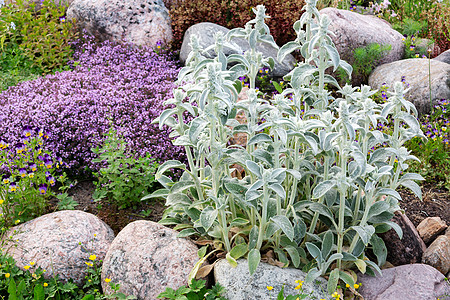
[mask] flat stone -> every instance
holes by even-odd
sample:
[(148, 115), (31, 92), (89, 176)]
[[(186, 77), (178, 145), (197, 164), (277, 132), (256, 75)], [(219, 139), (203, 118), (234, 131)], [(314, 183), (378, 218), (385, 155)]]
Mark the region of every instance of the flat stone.
[[(215, 32), (223, 32), (225, 36), (230, 31), (227, 28), (213, 23), (203, 22), (204, 23), (199, 23), (189, 27), (184, 36), (182, 46), (180, 52), (180, 59), (184, 65), (192, 49), (190, 45), (190, 39), (191, 35), (196, 34), (199, 38), (199, 44), (204, 49), (215, 43), (214, 36)], [(267, 44), (263, 43), (257, 43), (257, 51), (261, 51), (264, 57), (270, 57), (274, 58), (275, 62), (274, 70), (268, 74), (277, 77), (281, 77), (287, 74), (295, 67), (296, 61), (292, 55), (288, 55), (281, 63), (276, 60), (278, 50)], [(238, 46), (239, 50), (224, 47), (224, 54), (227, 56), (233, 54), (242, 54), (242, 52), (250, 49), (247, 40), (240, 38), (236, 38), (231, 40)], [(211, 50), (204, 54), (207, 58), (214, 58), (215, 54), (214, 50)]]
[(396, 266), (421, 262), (422, 254), (426, 250), (426, 246), (420, 237), (415, 227), (406, 215), (399, 212), (397, 212), (391, 221), (397, 223), (401, 228), (403, 232), (403, 239), (399, 238), (396, 232), (392, 229), (387, 232), (379, 235), (385, 243), (387, 250), (387, 261)]
[(429, 69), (429, 64), (431, 64), (431, 97), (434, 106), (440, 99), (450, 99), (450, 64), (445, 63), (434, 59), (431, 60), (422, 58), (411, 58), (380, 65), (373, 71), (369, 77), (369, 85), (374, 89), (380, 89), (382, 85), (386, 85), (390, 91), (393, 91), (394, 83), (400, 82), (403, 75), (406, 83), (409, 85), (409, 90), (405, 93), (405, 98), (413, 103), (416, 107), (420, 115), (426, 114), (431, 111), (429, 81), (430, 76)]
[(438, 56), (433, 59), (439, 61), (450, 64), (450, 49), (448, 50), (447, 50), (442, 53)]
[(183, 285), (187, 285), (188, 276), (198, 259), (197, 253), (198, 249), (193, 243), (186, 239), (177, 237), (178, 232), (157, 223), (149, 221), (136, 221), (127, 225), (115, 238), (103, 262), (102, 273), (102, 287), (106, 294), (111, 294), (112, 290), (104, 279), (109, 278), (112, 282), (120, 284), (120, 292), (129, 295), (133, 295), (143, 300), (147, 299), (152, 300), (168, 287), (176, 290)]
[(126, 42), (141, 46), (155, 46), (158, 40), (168, 44), (172, 39), (172, 33), (171, 22), (168, 11), (162, 0), (147, 1), (143, 0), (73, 0), (67, 12), (67, 20), (76, 19), (76, 24), (82, 33), (85, 29), (88, 34), (93, 35), (101, 41), (109, 40), (115, 42)]
[[(299, 292), (295, 289), (296, 285), (295, 280), (305, 280), (306, 274), (299, 269), (287, 268), (282, 268), (261, 262), (254, 274), (250, 276), (247, 260), (239, 259), (237, 267), (233, 268), (226, 260), (221, 260), (217, 262), (214, 268), (214, 275), (216, 282), (223, 286), (226, 290), (225, 298), (229, 300), (241, 300), (245, 299), (260, 300), (275, 299), (280, 290), (284, 286), (285, 295), (294, 295)], [(303, 284), (303, 294), (310, 294), (310, 299), (319, 299), (323, 298), (328, 299), (327, 290), (327, 281), (320, 277), (315, 283)], [(270, 292), (266, 286), (272, 286), (273, 288)]]
[(358, 274), (358, 282), (362, 283), (359, 292), (365, 300), (396, 300), (411, 299), (424, 300), (449, 299), (442, 296), (450, 295), (450, 286), (443, 275), (437, 269), (425, 264), (410, 264), (382, 270), (382, 276), (373, 277), (366, 275)]
[(427, 243), (431, 242), (442, 232), (448, 227), (445, 222), (439, 217), (428, 217), (422, 221), (417, 227), (417, 232), (418, 230), (419, 234), (425, 243)]
[(111, 228), (105, 223), (95, 216), (91, 214), (77, 210), (68, 210), (51, 213), (14, 227), (6, 234), (6, 238), (11, 236), (17, 247), (8, 247), (13, 245), (8, 244), (7, 253), (13, 257), (16, 261), (16, 265), (22, 269), (31, 262), (35, 264), (29, 270), (39, 267), (48, 271), (43, 275), (48, 278), (57, 274), (61, 280), (65, 282), (69, 279), (73, 279), (75, 283), (80, 284), (85, 280), (87, 266), (86, 262), (92, 262), (89, 258), (91, 254), (96, 254), (96, 260), (103, 260), (109, 247), (114, 238), (114, 234)]
[(442, 236), (438, 236), (426, 250), (423, 255), (422, 259), (422, 263), (427, 264), (432, 266), (445, 275), (450, 271), (450, 238), (445, 235), (440, 235)]

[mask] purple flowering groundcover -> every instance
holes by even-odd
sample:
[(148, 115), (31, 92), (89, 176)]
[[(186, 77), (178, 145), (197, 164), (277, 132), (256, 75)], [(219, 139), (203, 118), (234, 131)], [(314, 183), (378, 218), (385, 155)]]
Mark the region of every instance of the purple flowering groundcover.
[(97, 46), (89, 39), (79, 45), (74, 57), (76, 62), (74, 71), (67, 71), (25, 82), (0, 93), (0, 139), (13, 145), (20, 141), (23, 126), (28, 125), (43, 128), (49, 133), (48, 148), (57, 156), (61, 157), (74, 172), (78, 173), (86, 168), (96, 169), (91, 160), (95, 157), (90, 148), (101, 145), (111, 124), (129, 145), (131, 153), (138, 157), (144, 157), (148, 153), (160, 162), (170, 159), (184, 160), (184, 150), (171, 144), (168, 129), (159, 130), (157, 125), (151, 125), (152, 120), (158, 116), (163, 109), (163, 102), (172, 97), (172, 91), (179, 69), (175, 62), (166, 55), (156, 53), (150, 48), (139, 48), (106, 42)]

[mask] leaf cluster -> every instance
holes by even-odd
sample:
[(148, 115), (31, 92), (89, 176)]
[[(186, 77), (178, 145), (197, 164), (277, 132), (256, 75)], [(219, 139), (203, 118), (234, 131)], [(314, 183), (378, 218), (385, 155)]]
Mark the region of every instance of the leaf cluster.
[(189, 286), (182, 286), (175, 290), (169, 287), (166, 287), (166, 290), (158, 295), (156, 299), (162, 299), (185, 300), (227, 300), (221, 296), (225, 291), (225, 289), (217, 283), (209, 289), (205, 286), (206, 282), (205, 280), (196, 280), (194, 279)]
[(141, 198), (152, 190), (156, 183), (154, 176), (158, 165), (149, 155), (136, 159), (131, 156), (126, 142), (118, 137), (116, 131), (111, 127), (102, 146), (91, 149), (98, 156), (92, 162), (103, 164), (99, 171), (92, 174), (98, 179), (95, 183), (96, 189), (93, 195), (94, 200), (97, 201), (107, 198), (121, 208), (133, 207), (140, 202)]
[[(406, 172), (409, 160), (417, 160), (403, 145), (408, 139), (423, 135), (416, 117), (417, 112), (413, 104), (404, 99), (405, 90), (401, 82), (394, 85), (394, 92), (387, 92), (388, 98), (385, 104), (379, 105), (370, 98), (376, 93), (367, 86), (356, 88), (347, 85), (342, 88), (334, 78), (326, 73), (327, 68), (335, 71), (340, 67), (351, 75), (352, 67), (341, 59), (329, 35), (330, 18), (319, 15), (315, 0), (310, 0), (305, 7), (305, 11), (293, 27), (297, 37), (280, 48), (276, 58), (262, 56), (256, 49), (256, 43), (266, 43), (277, 47), (265, 22), (268, 17), (264, 6), (260, 5), (253, 9), (256, 16), (242, 28), (232, 29), (225, 37), (221, 32), (215, 35), (216, 44), (210, 47), (217, 53), (215, 59), (208, 59), (202, 54), (211, 49), (201, 49), (195, 35), (191, 37), (192, 51), (178, 77), (180, 87), (173, 92), (174, 97), (166, 102), (171, 108), (165, 110), (153, 122), (173, 128), (174, 145), (185, 146), (189, 164), (173, 160), (166, 161), (159, 168), (155, 178), (165, 187), (143, 198), (165, 197), (168, 208), (161, 223), (175, 225), (180, 237), (198, 236), (211, 241), (217, 251), (225, 251), (228, 262), (235, 266), (239, 258), (247, 256), (250, 274), (254, 273), (263, 257), (282, 266), (290, 265), (307, 270), (306, 282), (311, 282), (321, 275), (329, 274), (328, 292), (334, 292), (340, 279), (353, 288), (356, 278), (355, 268), (364, 273), (375, 274), (385, 262), (387, 251), (382, 239), (375, 235), (393, 228), (401, 236), (401, 227), (390, 221), (398, 207), (399, 194), (395, 191), (399, 185), (409, 188), (421, 198), (421, 191), (415, 180), (423, 180), (420, 175)], [(272, 99), (265, 99), (256, 89), (256, 75), (262, 67), (272, 68), (276, 59), (280, 61), (297, 49), (305, 59), (283, 78), (288, 83), (286, 89)], [(241, 54), (224, 55), (223, 47), (233, 47), (234, 37), (247, 39), (250, 49)], [(237, 133), (246, 134), (247, 145), (232, 145), (228, 142)], [(175, 167), (184, 171), (179, 181), (175, 182), (164, 174)], [(384, 123), (393, 122), (393, 132), (386, 134), (377, 129), (378, 122)], [(249, 77), (249, 89), (244, 91), (240, 79), (243, 75)], [(247, 122), (241, 125), (235, 118), (238, 112), (244, 113)], [(335, 98), (325, 86), (334, 86), (342, 97)], [(201, 259), (192, 272), (190, 279), (208, 255), (202, 252)], [(238, 102), (238, 94), (243, 92), (247, 98)], [(187, 113), (193, 117), (187, 123), (183, 115)], [(366, 249), (371, 249), (374, 254), (370, 259)], [(241, 176), (232, 176), (238, 170)], [(235, 64), (227, 69), (230, 62)]]
[(37, 69), (42, 73), (51, 73), (57, 70), (62, 70), (67, 68), (67, 62), (72, 58), (73, 50), (69, 43), (77, 38), (77, 33), (74, 29), (73, 23), (65, 19), (66, 6), (56, 4), (50, 0), (45, 0), (37, 7), (36, 3), (23, 0), (18, 0), (0, 7), (0, 29), (3, 35), (0, 35), (1, 46), (1, 52), (5, 51), (10, 52), (18, 45), (23, 55), (19, 56), (23, 63), (32, 62), (32, 67)]

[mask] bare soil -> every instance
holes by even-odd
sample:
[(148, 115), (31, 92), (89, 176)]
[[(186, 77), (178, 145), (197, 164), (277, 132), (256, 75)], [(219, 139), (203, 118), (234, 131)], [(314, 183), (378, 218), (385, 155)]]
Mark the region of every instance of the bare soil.
[[(107, 201), (94, 202), (92, 197), (95, 187), (92, 181), (81, 181), (76, 186), (69, 190), (69, 195), (73, 197), (79, 204), (75, 209), (91, 213), (97, 216), (110, 226), (116, 234), (128, 224), (137, 220), (148, 220), (158, 222), (162, 217), (165, 208), (163, 200), (159, 200), (153, 199), (152, 201), (144, 202), (137, 208), (121, 209)], [(429, 183), (422, 186), (423, 199), (421, 200), (408, 190), (401, 190), (398, 192), (402, 195), (402, 200), (399, 204), (413, 224), (417, 226), (421, 221), (427, 217), (440, 217), (450, 226), (450, 192), (442, 188), (439, 188)]]

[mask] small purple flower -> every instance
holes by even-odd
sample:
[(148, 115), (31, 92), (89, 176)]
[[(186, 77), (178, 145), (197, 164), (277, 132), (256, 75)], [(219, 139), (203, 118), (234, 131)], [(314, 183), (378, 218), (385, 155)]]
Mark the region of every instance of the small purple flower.
[(23, 134), (25, 137), (29, 137), (31, 136), (33, 131), (32, 126), (28, 125), (27, 125), (23, 127)]
[(18, 171), (19, 171), (19, 175), (23, 178), (27, 176), (27, 170), (24, 168), (19, 168)]
[(46, 171), (45, 174), (47, 177), (51, 176), (51, 173), (48, 171)]
[(15, 192), (17, 189), (17, 184), (15, 182), (11, 182), (10, 185), (10, 190), (9, 188), (10, 192)]
[(38, 187), (39, 191), (39, 193), (42, 195), (46, 194), (47, 190), (47, 186), (48, 188), (47, 184), (43, 183), (42, 185), (41, 183)]
[(0, 140), (0, 149), (6, 149), (8, 146), (8, 144), (2, 140)]
[(37, 170), (37, 166), (36, 163), (28, 163), (28, 166), (31, 171), (34, 172)]
[(46, 178), (47, 180), (50, 185), (50, 186), (54, 186), (55, 184), (55, 178), (52, 176), (50, 176)]
[(157, 41), (156, 44), (157, 49), (161, 49), (162, 43), (161, 41)]
[(8, 184), (10, 181), (10, 176), (6, 175), (3, 175), (2, 178), (2, 183), (4, 184)]
[(59, 20), (61, 23), (65, 23), (66, 22), (66, 18), (63, 16), (64, 17), (60, 17)]
[(20, 154), (26, 150), (25, 145), (25, 144), (18, 142), (20, 143), (17, 143), (15, 146), (17, 155), (18, 154)]
[(52, 167), (52, 161), (50, 160), (44, 160), (45, 167), (48, 169), (51, 169)]

